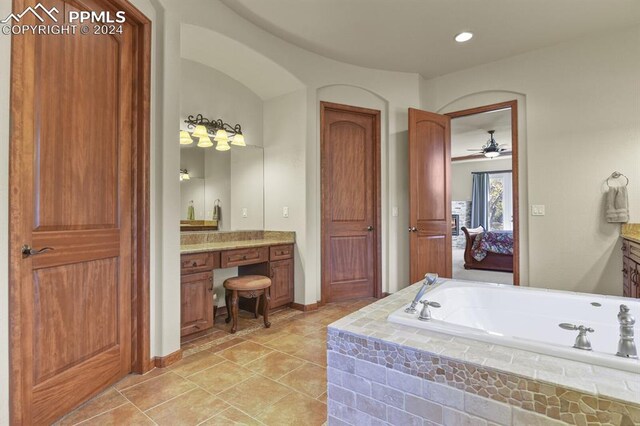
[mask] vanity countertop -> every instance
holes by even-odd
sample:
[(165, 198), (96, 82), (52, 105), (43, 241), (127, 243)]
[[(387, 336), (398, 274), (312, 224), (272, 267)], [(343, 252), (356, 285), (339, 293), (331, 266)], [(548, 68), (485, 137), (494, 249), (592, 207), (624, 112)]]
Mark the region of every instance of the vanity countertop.
[(219, 231), (215, 232), (185, 232), (181, 233), (181, 254), (190, 254), (211, 251), (217, 251), (237, 249), (259, 247), (295, 243), (295, 232), (279, 231)]
[(621, 230), (621, 237), (623, 238), (640, 244), (640, 223), (628, 223), (622, 225)]

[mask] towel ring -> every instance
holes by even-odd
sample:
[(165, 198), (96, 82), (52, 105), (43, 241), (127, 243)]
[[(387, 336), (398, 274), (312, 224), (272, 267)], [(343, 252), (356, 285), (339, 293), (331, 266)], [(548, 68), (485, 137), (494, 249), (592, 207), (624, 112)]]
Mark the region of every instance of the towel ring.
[(629, 182), (629, 180), (627, 176), (619, 172), (615, 171), (607, 178), (606, 182), (608, 187), (611, 188), (611, 185), (609, 184), (609, 180), (613, 178), (613, 179), (617, 179), (623, 177), (624, 177), (626, 181), (625, 186), (628, 186)]

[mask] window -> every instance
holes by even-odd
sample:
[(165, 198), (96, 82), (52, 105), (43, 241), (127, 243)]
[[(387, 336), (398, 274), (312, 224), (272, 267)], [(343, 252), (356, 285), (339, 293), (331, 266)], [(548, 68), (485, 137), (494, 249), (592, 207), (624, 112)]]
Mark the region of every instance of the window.
[(502, 173), (489, 173), (488, 202), (488, 225), (490, 231), (503, 230), (513, 230), (513, 210), (512, 187), (512, 172), (506, 172)]

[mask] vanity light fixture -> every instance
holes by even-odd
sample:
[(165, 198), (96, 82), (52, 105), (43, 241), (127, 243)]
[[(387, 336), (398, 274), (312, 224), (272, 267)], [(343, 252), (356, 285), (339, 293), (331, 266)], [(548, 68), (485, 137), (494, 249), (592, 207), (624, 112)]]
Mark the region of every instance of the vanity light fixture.
[(473, 33), (469, 32), (462, 32), (458, 34), (454, 38), (456, 42), (461, 43), (467, 42), (473, 38)]
[(222, 119), (212, 120), (205, 118), (201, 113), (195, 116), (189, 115), (185, 121), (189, 129), (194, 129), (192, 136), (199, 138), (198, 147), (209, 147), (214, 145), (209, 135), (214, 135), (213, 139), (216, 143), (216, 150), (221, 151), (227, 151), (231, 149), (229, 142), (233, 145), (238, 146), (246, 146), (245, 140), (240, 123), (233, 126), (222, 121)]
[(180, 145), (189, 145), (193, 143), (193, 140), (187, 131), (182, 130), (181, 132), (180, 130)]
[(189, 180), (190, 180), (190, 177), (188, 172), (187, 169), (180, 169), (180, 181)]

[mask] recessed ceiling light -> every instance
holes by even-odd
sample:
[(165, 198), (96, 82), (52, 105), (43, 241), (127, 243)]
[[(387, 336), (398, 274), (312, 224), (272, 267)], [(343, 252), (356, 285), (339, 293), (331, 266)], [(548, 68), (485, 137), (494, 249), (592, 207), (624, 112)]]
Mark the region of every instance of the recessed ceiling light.
[(455, 36), (455, 41), (462, 43), (468, 41), (473, 37), (473, 33), (469, 32), (461, 32)]

